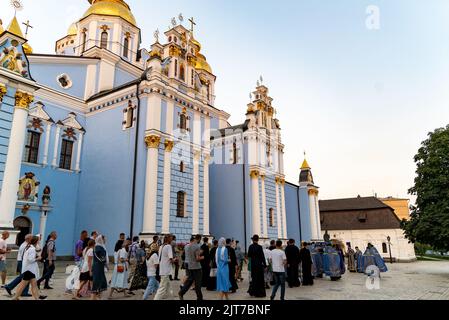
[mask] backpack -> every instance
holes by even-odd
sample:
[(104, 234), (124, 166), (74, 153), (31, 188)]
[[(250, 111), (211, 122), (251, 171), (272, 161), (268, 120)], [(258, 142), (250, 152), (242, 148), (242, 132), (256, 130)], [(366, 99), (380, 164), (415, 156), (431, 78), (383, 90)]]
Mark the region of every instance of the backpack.
[(47, 247), (48, 242), (47, 241), (42, 249), (41, 257), (41, 261), (44, 262), (48, 257), (48, 245)]

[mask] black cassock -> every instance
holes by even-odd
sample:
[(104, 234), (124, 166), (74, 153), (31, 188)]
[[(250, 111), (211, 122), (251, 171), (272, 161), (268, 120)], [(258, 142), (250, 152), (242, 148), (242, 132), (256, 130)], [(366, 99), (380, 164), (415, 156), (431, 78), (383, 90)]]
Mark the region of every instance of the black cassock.
[(207, 244), (203, 244), (201, 247), (202, 253), (203, 258), (205, 259), (201, 260), (202, 272), (202, 287), (207, 287), (210, 281), (210, 264), (211, 258), (209, 248)]
[(249, 246), (248, 255), (249, 260), (250, 258), (251, 268), (251, 280), (248, 292), (250, 296), (257, 297), (266, 297), (265, 284), (264, 274), (264, 270), (267, 266), (266, 267), (266, 262), (262, 246), (257, 244), (253, 244)]
[(230, 246), (225, 247), (228, 249), (229, 259), (232, 261), (228, 264), (229, 268), (229, 277), (231, 285), (231, 290), (232, 292), (237, 291), (238, 287), (236, 279), (236, 272), (237, 260), (235, 252), (235, 249)]
[(307, 248), (302, 248), (299, 253), (299, 256), (302, 267), (303, 285), (313, 285), (313, 280), (312, 273), (311, 268), (312, 270), (312, 260), (310, 252)]
[[(209, 255), (210, 257), (210, 268), (215, 269), (217, 269), (216, 259), (216, 255), (217, 247), (213, 247), (210, 251)], [(216, 291), (217, 279), (216, 277), (210, 277), (209, 275), (209, 280), (207, 286), (207, 290), (212, 291)]]
[(293, 245), (288, 245), (285, 250), (285, 255), (286, 253), (288, 267), (287, 268), (287, 280), (289, 287), (299, 287), (300, 285), (299, 274), (299, 266), (300, 260), (299, 253), (299, 249), (297, 246)]

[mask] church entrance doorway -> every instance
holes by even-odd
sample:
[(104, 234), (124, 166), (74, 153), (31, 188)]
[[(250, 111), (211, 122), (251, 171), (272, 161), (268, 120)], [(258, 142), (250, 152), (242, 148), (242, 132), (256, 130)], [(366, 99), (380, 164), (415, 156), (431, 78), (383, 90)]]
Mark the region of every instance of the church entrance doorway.
[(25, 236), (28, 234), (32, 233), (32, 224), (31, 220), (27, 217), (23, 216), (20, 216), (15, 219), (13, 223), (15, 229), (19, 231), (19, 233), (17, 236), (16, 241), (16, 245), (19, 246), (25, 241)]

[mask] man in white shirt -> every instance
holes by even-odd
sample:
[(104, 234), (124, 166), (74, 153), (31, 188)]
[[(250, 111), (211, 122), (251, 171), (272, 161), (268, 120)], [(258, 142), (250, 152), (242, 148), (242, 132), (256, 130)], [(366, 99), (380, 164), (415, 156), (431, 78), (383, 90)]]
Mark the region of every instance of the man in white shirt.
[(2, 283), (2, 287), (4, 287), (5, 286), (7, 269), (6, 262), (6, 254), (10, 252), (11, 250), (12, 249), (8, 248), (6, 240), (9, 238), (9, 232), (4, 230), (0, 239), (0, 270)]
[[(17, 272), (18, 276), (15, 279), (5, 286), (5, 290), (7, 291), (9, 295), (13, 295), (11, 291), (22, 281), (22, 264), (24, 253), (26, 248), (30, 243), (33, 236), (32, 234), (29, 234), (25, 236), (25, 240), (20, 246), (18, 251), (17, 260)], [(29, 297), (31, 296), (28, 291), (29, 289), (29, 285), (27, 285), (22, 294), (22, 297)]]
[(274, 300), (277, 292), (278, 288), (281, 287), (281, 300), (285, 300), (285, 281), (286, 283), (285, 267), (287, 264), (287, 260), (285, 252), (282, 249), (282, 241), (278, 240), (276, 243), (276, 248), (271, 253), (271, 257), (273, 273), (276, 283), (272, 291), (271, 300)]
[(160, 286), (155, 296), (154, 300), (158, 300), (167, 299), (169, 295), (170, 291), (170, 276), (172, 272), (173, 268), (173, 251), (171, 245), (172, 239), (172, 235), (167, 235), (164, 239), (164, 243), (159, 250), (159, 274), (161, 278)]

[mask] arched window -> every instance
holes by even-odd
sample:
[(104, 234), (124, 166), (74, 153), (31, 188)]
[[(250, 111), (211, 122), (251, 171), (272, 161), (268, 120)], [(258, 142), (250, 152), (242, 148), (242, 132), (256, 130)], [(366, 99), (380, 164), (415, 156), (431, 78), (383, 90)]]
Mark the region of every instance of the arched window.
[(182, 191), (179, 191), (177, 194), (177, 217), (185, 218), (183, 217), (185, 217), (186, 205), (185, 207), (186, 201), (186, 193)]
[(386, 245), (386, 243), (382, 243), (382, 249), (383, 253), (388, 253), (387, 243)]
[(123, 56), (126, 58), (128, 58), (129, 48), (129, 36), (126, 36), (126, 38), (124, 40), (123, 52)]
[(81, 39), (82, 47), (82, 52), (84, 52), (86, 48), (87, 35), (87, 31), (84, 29), (82, 33)]
[(108, 35), (109, 34), (105, 31), (104, 30), (101, 34), (101, 40), (100, 47), (103, 49), (107, 49)]
[(233, 164), (237, 164), (238, 158), (238, 154), (237, 145), (235, 141), (233, 144)]
[(275, 226), (274, 219), (274, 210), (275, 209), (271, 208), (269, 210), (269, 223), (270, 227), (274, 227)]
[(180, 67), (180, 74), (179, 78), (183, 81), (185, 81), (185, 68), (183, 64), (181, 64)]
[(185, 165), (183, 161), (181, 161), (180, 164), (179, 168), (180, 172), (184, 173), (185, 171)]
[(178, 73), (178, 62), (175, 58), (175, 65), (174, 76), (177, 77)]
[(134, 118), (134, 109), (131, 101), (129, 101), (128, 106), (125, 112), (126, 112), (125, 125), (125, 129), (131, 128), (133, 126)]
[(183, 112), (180, 116), (180, 123), (179, 125), (181, 130), (187, 130), (187, 117)]

